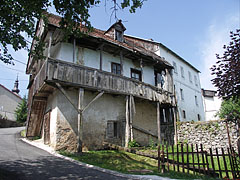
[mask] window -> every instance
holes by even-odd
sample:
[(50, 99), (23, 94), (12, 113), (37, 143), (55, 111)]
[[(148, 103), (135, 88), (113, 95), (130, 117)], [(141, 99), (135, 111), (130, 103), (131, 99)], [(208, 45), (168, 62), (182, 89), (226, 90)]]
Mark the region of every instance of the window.
[(111, 72), (115, 74), (121, 75), (121, 65), (117, 63), (113, 63), (112, 61), (111, 68)]
[(192, 84), (192, 76), (190, 71), (188, 71), (189, 79), (189, 80)]
[(186, 114), (185, 110), (182, 111), (183, 115), (183, 118), (186, 119)]
[(199, 113), (198, 115), (197, 113), (198, 121), (201, 121), (201, 117)]
[(174, 73), (178, 74), (177, 73), (177, 66), (176, 62), (173, 61)]
[(184, 99), (183, 89), (180, 89), (180, 92), (181, 100), (185, 100)]
[(182, 66), (181, 67), (181, 75), (183, 79), (184, 77), (184, 70)]
[(197, 107), (198, 105), (198, 100), (196, 95), (195, 97), (195, 103)]
[(115, 29), (115, 40), (117, 40), (121, 42), (123, 42), (123, 33), (120, 31)]
[(108, 121), (107, 124), (107, 138), (118, 138), (119, 136), (119, 130), (120, 126), (119, 122), (115, 121)]
[(195, 85), (198, 86), (197, 77), (195, 74), (194, 77)]
[(141, 81), (142, 80), (141, 75), (141, 71), (134, 69), (131, 68), (131, 78)]

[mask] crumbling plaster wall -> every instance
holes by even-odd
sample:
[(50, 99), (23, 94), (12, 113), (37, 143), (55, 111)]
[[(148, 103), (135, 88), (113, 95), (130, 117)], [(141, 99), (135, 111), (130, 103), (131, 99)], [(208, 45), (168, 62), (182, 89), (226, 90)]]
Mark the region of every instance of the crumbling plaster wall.
[[(126, 96), (118, 95), (104, 94), (89, 106), (83, 113), (83, 146), (84, 150), (91, 150), (103, 148), (103, 142), (108, 142), (120, 145), (124, 145), (125, 133), (125, 114)], [(50, 145), (57, 150), (65, 150), (75, 152), (77, 151), (77, 123), (78, 121), (77, 112), (59, 90), (56, 90), (48, 99), (48, 105), (47, 109), (51, 108), (50, 131)], [(156, 108), (154, 104), (144, 100), (139, 100), (135, 99), (136, 113), (133, 120), (133, 124), (157, 135)], [(116, 138), (107, 138), (107, 121), (114, 121), (119, 122), (121, 126), (120, 131), (120, 137)], [(148, 145), (150, 141), (151, 137), (134, 129), (134, 139), (142, 145)], [(85, 90), (84, 95), (83, 108), (100, 92), (93, 92)], [(67, 94), (69, 95), (75, 105), (78, 106), (78, 90), (73, 88), (66, 90)]]

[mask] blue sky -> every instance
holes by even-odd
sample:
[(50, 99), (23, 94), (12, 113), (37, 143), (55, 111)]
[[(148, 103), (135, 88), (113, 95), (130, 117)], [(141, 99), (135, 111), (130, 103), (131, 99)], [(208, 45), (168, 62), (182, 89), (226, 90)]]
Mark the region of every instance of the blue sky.
[[(240, 0), (171, 0), (164, 1), (162, 0), (147, 0), (144, 4), (142, 8), (137, 10), (135, 14), (129, 13), (127, 9), (122, 11), (120, 9), (117, 13), (117, 17), (122, 20), (127, 30), (124, 32), (129, 35), (140, 37), (147, 39), (153, 38), (152, 39), (165, 45), (201, 71), (200, 78), (202, 87), (208, 89), (214, 89), (210, 81), (211, 77), (209, 68), (216, 62), (215, 53), (222, 53), (222, 46), (229, 43), (229, 31), (235, 31), (236, 28), (240, 28)], [(0, 83), (12, 90), (12, 88), (18, 72), (20, 83), (20, 94), (23, 95), (28, 94), (26, 89), (28, 82), (28, 76), (24, 74), (26, 66), (17, 62), (15, 66), (6, 65), (0, 61)], [(97, 7), (91, 8), (90, 12), (92, 25), (98, 29), (107, 30), (109, 26), (115, 22), (114, 16), (110, 19), (111, 13), (111, 5), (110, 0), (106, 0), (108, 6), (104, 7), (104, 1)], [(15, 58), (25, 63), (27, 62), (27, 52), (23, 51), (15, 52), (12, 51)], [(17, 71), (8, 68), (16, 69)]]

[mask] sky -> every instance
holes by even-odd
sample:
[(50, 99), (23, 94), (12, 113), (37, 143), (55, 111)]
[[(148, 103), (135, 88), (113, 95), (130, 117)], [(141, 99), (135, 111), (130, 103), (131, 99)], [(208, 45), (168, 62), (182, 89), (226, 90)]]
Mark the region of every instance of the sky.
[[(230, 40), (229, 36), (229, 32), (240, 28), (240, 0), (169, 0), (146, 0), (141, 9), (137, 9), (136, 13), (130, 14), (127, 9), (117, 11), (117, 18), (122, 20), (124, 25), (126, 28), (125, 34), (126, 34), (147, 39), (152, 39), (163, 44), (183, 58), (199, 70), (200, 70), (200, 79), (202, 88), (213, 90), (215, 89), (210, 80), (214, 78), (209, 69), (216, 61), (216, 54), (223, 54), (223, 45), (228, 44)], [(13, 88), (15, 80), (18, 74), (19, 82), (20, 96), (27, 95), (28, 75), (25, 74), (26, 65), (28, 57), (28, 53), (23, 50), (17, 52), (11, 51), (14, 58), (22, 62), (23, 63), (15, 62), (15, 66), (7, 65), (0, 61), (0, 83), (11, 90)], [(106, 0), (106, 5), (105, 7), (105, 0), (100, 5), (90, 8), (90, 20), (93, 26), (98, 29), (107, 30), (116, 20), (113, 15), (111, 19), (111, 0)], [(53, 7), (48, 10), (53, 13), (54, 13)]]

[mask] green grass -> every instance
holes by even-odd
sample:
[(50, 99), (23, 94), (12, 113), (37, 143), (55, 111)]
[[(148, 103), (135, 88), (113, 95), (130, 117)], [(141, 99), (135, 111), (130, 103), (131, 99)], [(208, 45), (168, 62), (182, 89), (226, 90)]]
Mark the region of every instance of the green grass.
[(22, 138), (23, 137), (26, 137), (26, 130), (24, 130), (26, 129), (22, 130), (20, 134)]
[(208, 177), (200, 175), (186, 174), (178, 172), (174, 172), (171, 168), (169, 172), (163, 173), (163, 174), (158, 172), (157, 163), (157, 161), (153, 159), (122, 151), (105, 150), (103, 151), (93, 151), (85, 152), (82, 154), (74, 154), (66, 152), (61, 152), (59, 153), (63, 155), (88, 164), (94, 165), (99, 167), (116, 171), (123, 173), (131, 174), (133, 173), (129, 171), (137, 171), (137, 173), (135, 172), (134, 174), (145, 174), (143, 173), (139, 172), (141, 170), (150, 170), (153, 172), (151, 173), (144, 173), (147, 174), (157, 175), (161, 176), (173, 178), (178, 179), (211, 179)]
[[(184, 157), (182, 158), (181, 152), (187, 152), (187, 150), (186, 146), (183, 146), (183, 150), (182, 150), (180, 145), (178, 151), (179, 153), (180, 151), (179, 156), (177, 160), (177, 147), (175, 144), (173, 150), (172, 147), (169, 146), (168, 148), (168, 152), (171, 153), (174, 151), (174, 157), (173, 155), (169, 155), (168, 158), (172, 160), (178, 161), (181, 165), (182, 162), (187, 163), (187, 154), (184, 154)], [(206, 158), (204, 155), (204, 159), (199, 153), (199, 156), (198, 157), (195, 153), (193, 157), (192, 155), (192, 151), (189, 147), (188, 152), (189, 152), (188, 161), (189, 163), (193, 163), (194, 160), (194, 163), (203, 163), (203, 160), (206, 164)], [(139, 151), (141, 151), (145, 153), (157, 156), (157, 149), (156, 147), (154, 148), (146, 148)], [(223, 171), (226, 169), (224, 165), (223, 157), (219, 157), (220, 167), (221, 171), (222, 169), (222, 174), (224, 178), (226, 175), (227, 174)], [(215, 155), (213, 158), (214, 166), (215, 170), (219, 170), (218, 160), (217, 159)], [(226, 163), (228, 171), (229, 170), (231, 170), (230, 158), (227, 156), (225, 156)], [(208, 156), (207, 160), (208, 160), (210, 170), (211, 169), (213, 168), (212, 164), (211, 157)], [(167, 157), (166, 154), (166, 146), (164, 146), (165, 157)], [(229, 173), (230, 178), (234, 178), (232, 176), (232, 173), (229, 172)], [(237, 159), (238, 162), (240, 160), (238, 156)], [(198, 167), (196, 164), (195, 166), (196, 170)], [(202, 165), (198, 166), (200, 167), (200, 168), (204, 166)], [(220, 155), (223, 152), (219, 152)], [(207, 167), (205, 164), (205, 168), (207, 169)], [(216, 153), (214, 152), (213, 152), (214, 154)], [(194, 151), (196, 152), (195, 149)]]

